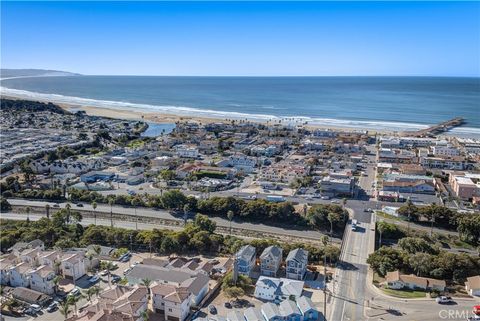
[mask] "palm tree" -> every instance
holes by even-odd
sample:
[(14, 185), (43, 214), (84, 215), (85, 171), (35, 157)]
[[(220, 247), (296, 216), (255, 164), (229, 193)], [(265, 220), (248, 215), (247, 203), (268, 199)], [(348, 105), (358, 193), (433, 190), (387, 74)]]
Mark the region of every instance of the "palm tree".
[(60, 281), (60, 276), (57, 275), (57, 277), (56, 275), (52, 281), (54, 285), (54, 293), (56, 294), (58, 290), (58, 286)]
[(113, 204), (114, 202), (112, 198), (109, 198), (108, 203), (110, 206), (111, 210), (110, 215), (111, 223), (111, 227), (113, 227)]
[(141, 284), (142, 285), (146, 287), (148, 292), (148, 298), (150, 298), (150, 286), (152, 282), (152, 280), (148, 278), (144, 278), (140, 281), (142, 281)]
[(106, 262), (102, 262), (103, 267), (102, 268), (107, 271), (108, 281), (109, 287), (111, 287), (111, 272), (114, 268), (114, 266), (112, 262), (108, 261)]
[(97, 207), (97, 204), (94, 200), (91, 204), (92, 207), (94, 212), (94, 224), (95, 226), (97, 222), (96, 221), (96, 213), (95, 211)]
[(338, 213), (334, 212), (330, 212), (329, 214), (328, 212), (327, 218), (330, 223), (330, 234), (334, 233), (333, 232), (333, 223), (338, 221), (339, 217), (338, 218)]
[(59, 312), (63, 315), (65, 320), (67, 320), (69, 314), (71, 310), (70, 309), (70, 304), (69, 300), (65, 300), (64, 302), (60, 304)]
[(27, 221), (30, 221), (30, 219), (29, 215), (31, 211), (31, 210), (30, 206), (28, 206), (26, 207)]
[(149, 319), (149, 317), (148, 310), (146, 310), (142, 312), (141, 315), (143, 321), (148, 321)]
[(80, 295), (73, 296), (69, 296), (67, 300), (68, 303), (69, 301), (69, 304), (74, 306), (74, 314), (77, 315), (78, 313), (77, 303), (81, 300), (80, 299), (84, 297), (81, 293)]
[(230, 209), (227, 213), (227, 217), (229, 221), (230, 225), (230, 236), (232, 233), (232, 221), (234, 217), (234, 212), (231, 210)]
[(67, 212), (66, 215), (67, 213), (66, 218), (66, 224), (69, 224), (70, 222), (70, 218), (71, 212), (70, 214), (71, 207), (70, 203), (67, 203), (65, 206), (65, 208)]
[(48, 204), (45, 205), (46, 217), (49, 218), (50, 216), (49, 212), (50, 208), (50, 205)]
[(379, 248), (381, 247), (382, 243), (382, 237), (383, 231), (384, 233), (387, 228), (387, 223), (383, 221), (379, 221), (377, 225), (377, 230), (379, 233)]

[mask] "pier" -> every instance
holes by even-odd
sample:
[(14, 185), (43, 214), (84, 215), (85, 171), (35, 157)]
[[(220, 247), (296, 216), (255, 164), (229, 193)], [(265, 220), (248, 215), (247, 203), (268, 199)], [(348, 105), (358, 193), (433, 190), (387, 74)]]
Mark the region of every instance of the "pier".
[(455, 127), (460, 126), (465, 123), (465, 122), (464, 118), (460, 117), (456, 117), (454, 118), (444, 122), (428, 127), (428, 128), (416, 131), (408, 131), (403, 133), (404, 135), (409, 136), (420, 137), (431, 136), (436, 135), (449, 130)]

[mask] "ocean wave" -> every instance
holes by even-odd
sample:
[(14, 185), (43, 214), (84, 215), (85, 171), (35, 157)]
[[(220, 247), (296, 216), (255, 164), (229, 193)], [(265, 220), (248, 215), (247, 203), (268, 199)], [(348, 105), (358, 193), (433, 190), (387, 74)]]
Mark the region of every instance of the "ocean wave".
[[(1, 95), (12, 96), (27, 99), (34, 99), (59, 103), (63, 103), (75, 106), (86, 106), (104, 108), (114, 110), (120, 110), (142, 112), (156, 112), (181, 116), (195, 116), (208, 118), (245, 120), (266, 122), (264, 121), (278, 122), (280, 121), (285, 124), (305, 124), (332, 127), (358, 129), (396, 131), (417, 130), (427, 128), (428, 125), (423, 124), (388, 121), (347, 120), (327, 118), (323, 118), (303, 116), (282, 116), (267, 114), (253, 114), (230, 111), (226, 112), (217, 110), (196, 108), (184, 106), (155, 105), (135, 103), (124, 101), (101, 100), (55, 94), (49, 94), (9, 88), (0, 86)], [(462, 135), (480, 137), (480, 128), (460, 127), (452, 130), (448, 133)]]

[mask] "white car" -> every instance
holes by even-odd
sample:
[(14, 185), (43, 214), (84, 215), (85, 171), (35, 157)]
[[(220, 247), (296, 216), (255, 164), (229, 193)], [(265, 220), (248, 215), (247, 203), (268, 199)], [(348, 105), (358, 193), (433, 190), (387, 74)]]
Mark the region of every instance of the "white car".
[(451, 297), (445, 296), (440, 296), (436, 298), (436, 302), (440, 304), (450, 303), (454, 301), (453, 300)]
[(33, 310), (37, 312), (41, 311), (42, 308), (40, 308), (42, 307), (36, 304), (31, 304), (30, 306)]
[(125, 275), (129, 273), (132, 269), (130, 268), (128, 268), (124, 270), (123, 273)]
[(70, 291), (69, 295), (72, 296), (76, 296), (80, 294), (80, 290), (78, 288), (74, 288), (74, 289)]

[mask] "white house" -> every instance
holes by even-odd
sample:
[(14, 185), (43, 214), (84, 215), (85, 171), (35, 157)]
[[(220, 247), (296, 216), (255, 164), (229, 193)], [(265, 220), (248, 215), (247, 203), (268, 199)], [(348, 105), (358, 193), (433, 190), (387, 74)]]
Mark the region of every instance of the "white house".
[(31, 270), (31, 266), (27, 263), (26, 262), (22, 262), (10, 268), (9, 275), (9, 280), (10, 286), (15, 287), (29, 287), (30, 283), (29, 277), (29, 273), (27, 273)]
[(192, 145), (188, 145), (180, 144), (182, 145), (177, 145), (174, 147), (176, 152), (179, 157), (186, 158), (198, 158), (199, 154), (199, 152), (198, 148)]
[(480, 296), (480, 275), (476, 275), (478, 276), (475, 276), (467, 278), (467, 282), (465, 283), (466, 291), (472, 296)]
[(302, 281), (295, 280), (283, 278), (277, 278), (261, 276), (256, 283), (254, 295), (257, 298), (269, 301), (279, 301), (287, 299), (291, 297), (297, 298), (301, 296), (303, 291), (304, 282)]
[(55, 286), (53, 281), (56, 275), (53, 269), (46, 265), (42, 265), (34, 270), (30, 271), (30, 289), (41, 292), (49, 295), (54, 293), (54, 288)]
[(0, 284), (3, 285), (8, 285), (10, 281), (10, 275), (9, 277), (10, 269), (16, 265), (15, 262), (6, 258), (2, 258), (4, 259), (0, 259)]
[(169, 284), (155, 283), (150, 287), (152, 295), (152, 303), (154, 311), (158, 313), (163, 313), (165, 320), (176, 320), (183, 321), (188, 316), (192, 301), (192, 294), (188, 291)]
[(85, 261), (85, 256), (83, 252), (76, 252), (72, 253), (68, 253), (64, 254), (61, 260), (61, 269), (65, 278), (76, 280), (80, 278), (86, 274)]
[(405, 288), (412, 289), (433, 290), (444, 291), (447, 283), (443, 280), (439, 280), (430, 278), (419, 277), (412, 274), (410, 275), (403, 275), (398, 271), (388, 272), (386, 276), (386, 282), (389, 288), (396, 289), (401, 289)]

